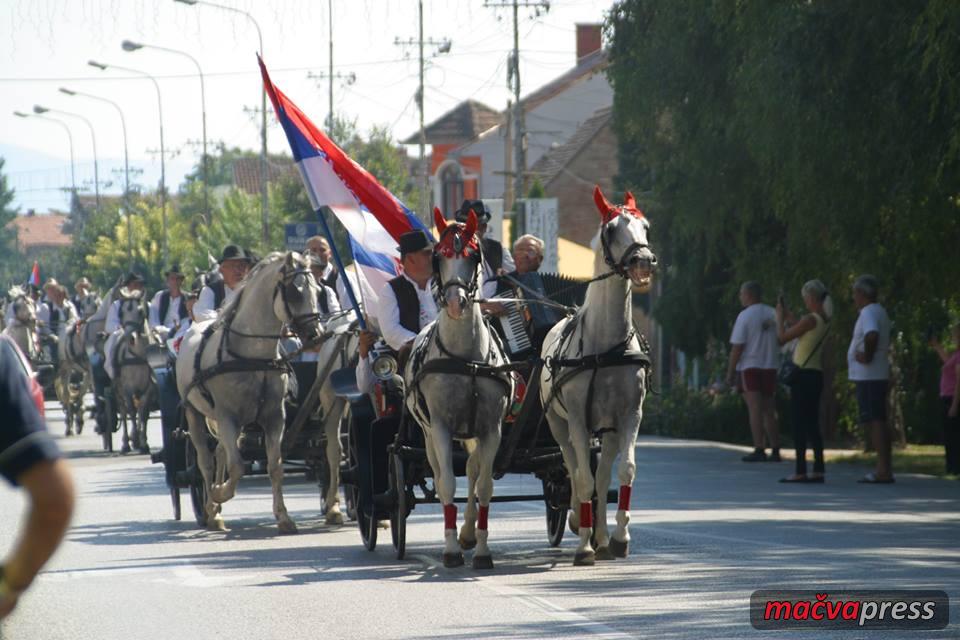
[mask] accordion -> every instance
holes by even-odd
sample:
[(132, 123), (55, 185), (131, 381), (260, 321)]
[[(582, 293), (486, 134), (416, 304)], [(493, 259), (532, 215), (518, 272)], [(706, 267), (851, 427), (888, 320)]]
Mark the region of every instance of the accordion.
[[(535, 301), (535, 294), (520, 287), (508, 279), (503, 279), (510, 289), (498, 293), (499, 298), (509, 298), (516, 301), (503, 303), (507, 311), (504, 315), (496, 318), (501, 333), (505, 339), (508, 354), (513, 361), (527, 357), (536, 349), (531, 338), (535, 332), (543, 334), (564, 315), (561, 311), (541, 305)], [(542, 295), (549, 301), (569, 307), (579, 307), (583, 303), (588, 283), (571, 277), (554, 274), (537, 274), (543, 286)], [(543, 317), (549, 317), (548, 326), (543, 326)]]

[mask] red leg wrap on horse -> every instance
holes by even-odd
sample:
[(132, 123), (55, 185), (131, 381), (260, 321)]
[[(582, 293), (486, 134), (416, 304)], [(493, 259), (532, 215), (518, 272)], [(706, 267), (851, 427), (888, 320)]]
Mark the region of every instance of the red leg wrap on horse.
[(582, 502), (580, 508), (580, 528), (593, 528), (593, 517), (592, 502)]
[(621, 485), (619, 489), (618, 510), (629, 511), (632, 487), (627, 485)]
[(489, 505), (485, 506), (480, 505), (478, 511), (477, 528), (481, 530), (488, 530), (488, 523)]
[(444, 515), (444, 523), (445, 529), (456, 529), (457, 509), (455, 504), (443, 505)]

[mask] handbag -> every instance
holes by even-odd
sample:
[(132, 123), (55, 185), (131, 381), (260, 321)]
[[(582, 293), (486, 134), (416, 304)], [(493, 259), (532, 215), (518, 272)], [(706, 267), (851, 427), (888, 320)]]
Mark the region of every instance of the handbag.
[(785, 386), (794, 386), (798, 379), (800, 369), (804, 368), (821, 347), (830, 329), (830, 323), (828, 320), (826, 329), (817, 344), (804, 361), (802, 365), (798, 365), (792, 361), (792, 356), (781, 363), (777, 373), (778, 381)]

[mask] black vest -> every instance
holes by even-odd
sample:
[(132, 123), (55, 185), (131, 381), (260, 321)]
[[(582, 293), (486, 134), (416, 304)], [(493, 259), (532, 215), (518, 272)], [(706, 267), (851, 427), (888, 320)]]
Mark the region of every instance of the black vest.
[(322, 279), (322, 283), (331, 288), (335, 290), (335, 285), (337, 281), (338, 276), (338, 272), (335, 268), (331, 270), (330, 275)]
[(318, 301), (321, 313), (324, 315), (330, 314), (329, 308), (328, 297), (327, 298), (329, 289), (321, 283), (320, 288), (320, 295), (318, 295)]
[(420, 304), (415, 286), (401, 275), (396, 277), (388, 282), (394, 293), (398, 302), (399, 318), (400, 324), (406, 329), (414, 333), (419, 333), (420, 329)]
[[(161, 294), (159, 305), (159, 322), (163, 325), (169, 308), (171, 296), (169, 290), (165, 290)], [(181, 321), (188, 316), (185, 301), (185, 296), (181, 293), (179, 299), (178, 320)]]
[(52, 335), (56, 335), (59, 333), (60, 315), (59, 310), (54, 307), (50, 302), (50, 311), (48, 327)]
[(485, 261), (490, 268), (492, 273), (496, 275), (498, 270), (502, 268), (503, 262), (503, 247), (500, 242), (492, 238), (482, 238), (482, 248)]
[(225, 284), (222, 279), (207, 285), (214, 292), (214, 310), (219, 310), (225, 298)]

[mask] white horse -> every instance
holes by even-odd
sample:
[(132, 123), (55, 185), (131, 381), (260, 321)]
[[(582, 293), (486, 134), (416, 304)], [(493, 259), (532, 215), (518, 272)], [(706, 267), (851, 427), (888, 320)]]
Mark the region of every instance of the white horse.
[[(649, 222), (638, 209), (631, 193), (627, 192), (624, 205), (618, 207), (608, 203), (597, 186), (593, 195), (602, 220), (594, 245), (594, 280), (588, 287), (584, 304), (575, 316), (561, 321), (548, 333), (541, 353), (546, 363), (541, 374), (541, 397), (552, 434), (560, 447), (571, 481), (571, 503), (570, 528), (581, 536), (573, 564), (592, 565), (595, 560), (627, 556), (629, 543), (630, 497), (635, 471), (634, 452), (648, 380), (649, 360), (632, 324), (631, 285), (648, 291), (657, 261), (648, 244)], [(606, 494), (616, 456), (621, 455), (618, 473), (620, 487), (615, 529), (611, 540), (606, 525)], [(602, 434), (601, 452), (595, 480), (591, 471), (591, 438)], [(593, 521), (592, 500), (595, 490), (598, 497), (595, 526)], [(590, 543), (593, 531), (597, 546), (596, 553)]]
[(13, 339), (24, 354), (32, 361), (36, 361), (41, 357), (41, 352), (37, 334), (37, 309), (35, 301), (20, 287), (13, 287), (8, 294), (14, 309), (13, 320), (4, 328), (3, 333)]
[[(282, 494), (283, 467), (281, 457), (281, 441), (285, 426), (284, 403), (289, 376), (286, 362), (278, 356), (283, 324), (289, 325), (307, 345), (319, 338), (320, 330), (316, 286), (305, 260), (297, 253), (271, 253), (247, 275), (235, 297), (221, 309), (216, 320), (195, 324), (182, 340), (176, 366), (178, 389), (185, 406), (190, 438), (197, 452), (197, 459), (207, 490), (207, 528), (225, 530), (219, 506), (233, 497), (245, 468), (237, 441), (244, 426), (255, 423), (262, 427), (265, 437), (268, 471), (273, 491), (273, 511), (281, 533), (296, 533), (296, 526), (287, 513)], [(219, 440), (217, 460), (222, 450), (225, 466), (219, 471), (229, 476), (225, 482), (215, 477), (214, 459), (208, 447), (208, 431)]]
[[(150, 454), (147, 438), (147, 424), (150, 408), (156, 396), (156, 389), (146, 357), (147, 348), (150, 343), (150, 336), (147, 326), (147, 313), (141, 291), (133, 291), (129, 296), (121, 298), (119, 316), (123, 332), (112, 351), (116, 360), (114, 385), (118, 408), (123, 427), (122, 453), (127, 453), (134, 447), (141, 453)], [(128, 418), (132, 426), (128, 432)]]
[[(501, 425), (513, 392), (513, 379), (511, 374), (491, 369), (509, 363), (502, 347), (483, 318), (479, 306), (479, 278), (482, 255), (475, 233), (478, 221), (472, 211), (466, 224), (447, 223), (437, 208), (434, 214), (440, 238), (434, 250), (434, 279), (442, 309), (438, 319), (424, 328), (417, 337), (405, 368), (406, 407), (423, 430), (429, 463), (433, 471), (438, 496), (443, 507), (445, 544), (442, 558), (445, 567), (461, 566), (464, 561), (461, 549), (476, 546), (472, 564), (475, 569), (493, 569), (492, 557), (488, 546), (488, 513), (493, 490), (493, 466), (501, 438)], [(468, 501), (464, 516), (465, 521), (458, 540), (454, 499), (456, 484), (453, 463), (453, 440), (460, 441), (467, 451)]]
[(90, 377), (88, 371), (88, 360), (85, 349), (87, 332), (83, 329), (87, 319), (95, 314), (100, 304), (100, 298), (94, 293), (88, 293), (79, 300), (78, 316), (61, 325), (57, 344), (59, 364), (55, 384), (58, 399), (64, 410), (66, 426), (66, 435), (70, 435), (74, 432), (79, 435), (83, 428), (83, 397), (90, 387)]

